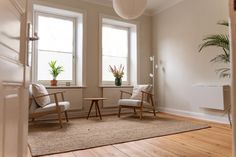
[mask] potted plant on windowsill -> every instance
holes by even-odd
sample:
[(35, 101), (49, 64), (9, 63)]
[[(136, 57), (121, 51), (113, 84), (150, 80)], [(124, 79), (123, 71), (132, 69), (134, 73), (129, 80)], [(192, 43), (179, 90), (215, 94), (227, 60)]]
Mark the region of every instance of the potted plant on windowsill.
[(57, 77), (60, 73), (64, 71), (62, 66), (56, 66), (57, 61), (51, 60), (53, 61), (51, 61), (48, 63), (51, 69), (50, 68), (50, 72), (51, 76), (52, 74), (53, 80), (51, 80), (51, 86), (57, 86)]
[(118, 69), (116, 66), (111, 67), (113, 66), (109, 65), (110, 69), (110, 72), (112, 72), (114, 77), (115, 77), (115, 85), (117, 86), (121, 86), (122, 84), (122, 78), (124, 74), (124, 66), (121, 64)]

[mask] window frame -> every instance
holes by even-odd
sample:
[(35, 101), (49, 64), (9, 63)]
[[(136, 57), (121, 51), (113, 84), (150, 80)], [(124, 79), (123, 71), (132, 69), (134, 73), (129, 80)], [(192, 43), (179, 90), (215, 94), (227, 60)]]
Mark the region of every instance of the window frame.
[[(59, 15), (54, 13), (50, 13), (39, 11), (34, 11), (34, 31), (37, 32), (38, 32), (38, 17), (40, 16), (49, 17), (71, 21), (73, 24), (73, 41), (72, 46), (73, 44), (72, 55), (72, 80), (58, 80), (59, 85), (67, 83), (65, 82), (70, 82), (71, 85), (75, 85), (76, 84), (76, 80), (77, 72), (76, 74), (77, 63), (78, 65), (76, 58), (77, 58), (77, 54), (76, 49), (77, 49), (76, 45), (77, 41), (77, 28), (78, 22), (76, 18), (74, 17)], [(33, 67), (32, 74), (33, 74), (32, 77), (35, 83), (36, 82), (48, 85), (50, 81), (51, 80), (38, 80), (38, 42), (35, 42), (34, 45), (34, 53), (35, 51), (33, 58), (33, 64), (32, 64), (34, 68)], [(69, 52), (57, 51), (56, 52), (61, 53), (67, 53)], [(56, 51), (49, 50), (48, 51), (50, 52), (54, 52)], [(45, 50), (42, 51), (46, 51), (48, 50)]]
[[(130, 56), (131, 58), (130, 51), (130, 37), (131, 33), (130, 32), (130, 28), (125, 26), (122, 26), (117, 24), (113, 24), (105, 22), (103, 22), (103, 18), (102, 17), (101, 23), (101, 27), (100, 31), (101, 35), (100, 39), (101, 41), (101, 52), (100, 57), (101, 55), (100, 63), (101, 61), (100, 66), (100, 70), (101, 74), (100, 79), (100, 84), (105, 85), (113, 85), (114, 83), (114, 81), (104, 81), (103, 78), (103, 68), (102, 70), (103, 64), (103, 42), (102, 44), (103, 40), (103, 27), (104, 25), (111, 28), (114, 28), (122, 30), (127, 30), (128, 47), (127, 64), (127, 81), (123, 81), (122, 79), (122, 84), (125, 85), (130, 85)], [(115, 81), (115, 78), (114, 79)]]

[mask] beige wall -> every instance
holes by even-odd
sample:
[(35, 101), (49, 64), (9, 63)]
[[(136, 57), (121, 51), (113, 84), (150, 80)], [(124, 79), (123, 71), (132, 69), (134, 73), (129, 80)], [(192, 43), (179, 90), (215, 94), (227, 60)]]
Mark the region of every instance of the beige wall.
[(201, 109), (196, 106), (192, 106), (189, 101), (192, 85), (201, 82), (227, 82), (228, 80), (220, 79), (214, 70), (220, 67), (208, 62), (221, 50), (212, 48), (205, 50), (206, 53), (198, 53), (199, 44), (202, 42), (203, 37), (209, 34), (222, 33), (227, 33), (224, 27), (216, 25), (217, 22), (221, 20), (227, 20), (229, 16), (228, 13), (228, 0), (186, 0), (173, 7), (168, 9), (153, 17), (153, 53), (157, 56), (159, 65), (158, 76), (158, 81), (156, 82), (158, 94), (158, 105), (163, 109), (169, 109), (175, 111), (179, 111), (188, 114), (202, 115), (213, 116), (217, 115), (222, 116), (222, 112), (213, 111)]
[[(85, 34), (87, 46), (85, 48), (86, 62), (85, 60), (86, 66), (86, 77), (85, 75), (86, 81), (85, 79), (87, 88), (83, 88), (83, 97), (97, 97), (102, 96), (102, 90), (99, 86), (99, 15), (101, 14), (110, 16), (119, 17), (115, 13), (111, 7), (101, 6), (76, 0), (35, 0), (34, 3), (69, 10), (73, 11), (84, 12), (85, 18), (86, 32)], [(138, 52), (139, 52), (138, 58), (139, 66), (138, 72), (139, 74), (138, 83), (149, 83), (150, 81), (149, 75), (151, 68), (151, 64), (148, 57), (152, 54), (151, 39), (151, 30), (152, 32), (151, 17), (149, 16), (143, 16), (138, 19), (134, 21), (139, 24), (139, 36), (138, 40), (139, 46)], [(87, 109), (89, 102), (83, 102), (85, 110)]]

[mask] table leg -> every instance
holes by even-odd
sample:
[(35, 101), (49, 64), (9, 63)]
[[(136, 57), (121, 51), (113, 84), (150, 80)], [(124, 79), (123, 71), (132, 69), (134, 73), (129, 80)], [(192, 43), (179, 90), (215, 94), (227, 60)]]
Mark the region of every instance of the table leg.
[(97, 100), (95, 103), (95, 104), (97, 107), (100, 118), (100, 120), (102, 120), (102, 116), (101, 115), (99, 105)]
[[(88, 119), (93, 105), (94, 101), (92, 101), (91, 104), (87, 118)], [(96, 105), (96, 104), (95, 103), (95, 105)]]
[(96, 104), (95, 106), (96, 114), (96, 118), (98, 116), (97, 113), (97, 109), (98, 111), (97, 106)]

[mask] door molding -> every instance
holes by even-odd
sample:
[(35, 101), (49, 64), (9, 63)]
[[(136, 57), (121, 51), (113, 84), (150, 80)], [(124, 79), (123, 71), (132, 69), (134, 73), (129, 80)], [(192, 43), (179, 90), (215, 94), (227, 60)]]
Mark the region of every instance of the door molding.
[(236, 157), (236, 105), (236, 67), (236, 39), (236, 9), (235, 11), (236, 0), (229, 0), (230, 15), (231, 25), (231, 46), (231, 97), (232, 123), (232, 157)]

